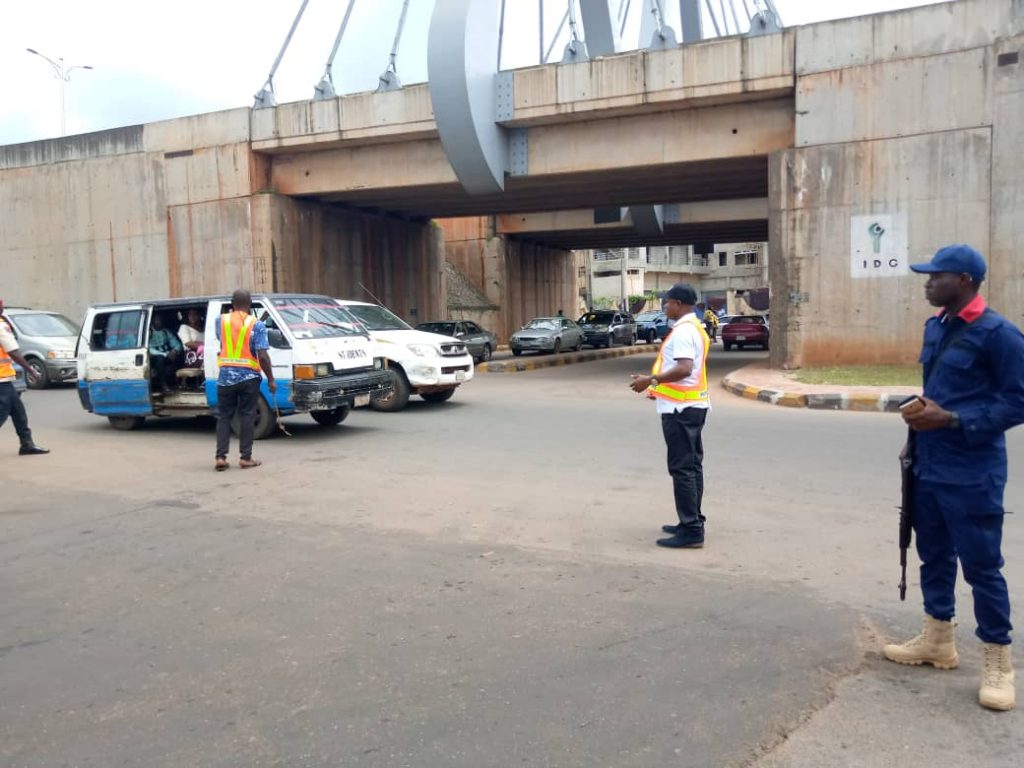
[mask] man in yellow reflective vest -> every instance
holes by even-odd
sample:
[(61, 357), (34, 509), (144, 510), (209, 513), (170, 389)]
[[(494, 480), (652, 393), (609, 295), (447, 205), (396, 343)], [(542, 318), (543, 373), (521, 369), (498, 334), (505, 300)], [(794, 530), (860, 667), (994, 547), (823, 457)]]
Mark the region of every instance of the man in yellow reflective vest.
[(215, 462), (215, 469), (220, 472), (229, 468), (228, 456), (232, 421), (237, 417), (239, 421), (240, 468), (246, 469), (260, 466), (262, 462), (252, 456), (255, 426), (261, 381), (261, 369), (267, 380), (268, 390), (272, 396), (277, 392), (269, 352), (269, 344), (266, 326), (250, 314), (252, 301), (249, 292), (237, 289), (232, 296), (232, 312), (223, 315), (217, 328), (217, 335), (220, 341), (220, 352), (218, 356), (219, 373), (217, 386), (218, 404), (217, 444)]
[(702, 512), (702, 501), (704, 486), (702, 432), (710, 406), (706, 367), (710, 341), (702, 321), (694, 312), (698, 299), (697, 291), (690, 284), (678, 283), (662, 294), (665, 314), (674, 325), (662, 344), (650, 375), (632, 375), (632, 390), (655, 398), (667, 449), (668, 469), (672, 478), (678, 522), (661, 527), (670, 537), (656, 540), (659, 546), (681, 549), (703, 547), (705, 535), (705, 518)]

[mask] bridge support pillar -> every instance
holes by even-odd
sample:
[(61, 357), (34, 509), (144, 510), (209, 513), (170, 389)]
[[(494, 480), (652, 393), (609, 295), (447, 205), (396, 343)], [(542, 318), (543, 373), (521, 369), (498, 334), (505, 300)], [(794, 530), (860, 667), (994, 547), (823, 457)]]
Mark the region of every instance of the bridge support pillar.
[(253, 255), (267, 265), (266, 284), (258, 287), (264, 290), (308, 292), (358, 300), (373, 301), (372, 293), (398, 314), (411, 322), (441, 317), (445, 310), (443, 298), (445, 289), (443, 236), (434, 225), (360, 213), (321, 203), (301, 200), (275, 194), (260, 194), (252, 197)]
[(497, 234), (494, 216), (442, 220), (438, 222), (444, 234), (448, 274), (448, 316), (473, 320), (497, 334), (501, 343), (507, 343), (509, 335), (534, 317), (555, 315), (560, 309), (568, 317), (576, 317), (583, 307), (578, 284), (578, 267), (584, 264), (582, 254), (548, 247)]

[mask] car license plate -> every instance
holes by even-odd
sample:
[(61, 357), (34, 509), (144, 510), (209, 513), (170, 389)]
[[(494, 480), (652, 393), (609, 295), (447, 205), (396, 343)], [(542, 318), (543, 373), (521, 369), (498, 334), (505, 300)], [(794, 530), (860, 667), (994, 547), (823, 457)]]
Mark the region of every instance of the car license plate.
[(455, 373), (455, 380), (458, 382), (464, 382), (466, 379), (466, 373), (460, 371)]
[(747, 337), (744, 335), (739, 335), (735, 337), (737, 341), (746, 341)]
[(370, 402), (370, 394), (355, 395), (354, 402), (355, 407), (361, 407), (368, 406)]

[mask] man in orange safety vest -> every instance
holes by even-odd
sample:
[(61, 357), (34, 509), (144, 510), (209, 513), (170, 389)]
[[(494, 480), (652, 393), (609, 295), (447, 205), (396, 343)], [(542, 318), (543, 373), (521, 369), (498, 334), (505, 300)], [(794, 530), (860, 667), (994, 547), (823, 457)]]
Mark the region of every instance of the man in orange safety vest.
[(269, 351), (267, 327), (250, 313), (252, 302), (251, 295), (246, 290), (236, 290), (232, 297), (232, 312), (222, 315), (216, 332), (221, 344), (218, 358), (217, 407), (218, 415), (215, 469), (220, 472), (229, 468), (228, 455), (232, 422), (237, 418), (239, 423), (240, 468), (246, 469), (260, 466), (262, 462), (252, 456), (255, 424), (261, 384), (261, 370), (266, 377), (268, 390), (272, 397), (277, 392)]

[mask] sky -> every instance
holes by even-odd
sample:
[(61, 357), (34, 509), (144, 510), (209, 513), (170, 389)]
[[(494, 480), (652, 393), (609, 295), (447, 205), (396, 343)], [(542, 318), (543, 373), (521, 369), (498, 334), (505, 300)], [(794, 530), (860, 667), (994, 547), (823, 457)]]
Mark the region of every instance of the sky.
[[(302, 0), (176, 0), (170, 3), (151, 0), (6, 0), (0, 34), (0, 69), (4, 74), (4, 94), (0, 104), (0, 146), (61, 135), (61, 88), (48, 63), (25, 50), (32, 47), (54, 60), (62, 58), (67, 66), (91, 65), (93, 70), (73, 70), (65, 90), (67, 134), (72, 134), (248, 105), (262, 86)], [(358, 0), (333, 66), (333, 78), (338, 94), (373, 90), (387, 66), (403, 0)], [(279, 103), (309, 99), (322, 75), (348, 0), (311, 0), (274, 80)], [(939, 0), (774, 0), (786, 26), (928, 4)], [(506, 0), (506, 28), (502, 68), (511, 68), (539, 63), (539, 0)], [(405, 85), (427, 80), (427, 32), (435, 0), (412, 0), (396, 63), (398, 74)], [(544, 0), (546, 38), (555, 42), (552, 60), (559, 60), (569, 35), (565, 28), (557, 39), (552, 38), (566, 10), (568, 0)], [(678, 3), (662, 0), (668, 23), (678, 31)], [(634, 9), (628, 34), (638, 37), (640, 0), (629, 0)]]

